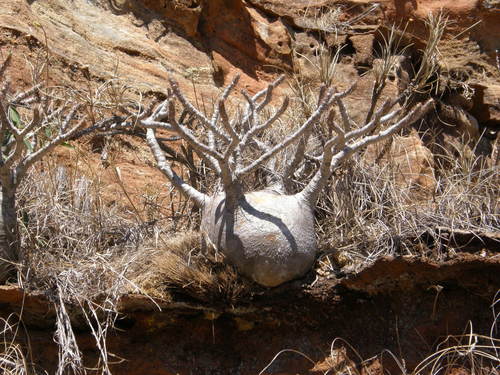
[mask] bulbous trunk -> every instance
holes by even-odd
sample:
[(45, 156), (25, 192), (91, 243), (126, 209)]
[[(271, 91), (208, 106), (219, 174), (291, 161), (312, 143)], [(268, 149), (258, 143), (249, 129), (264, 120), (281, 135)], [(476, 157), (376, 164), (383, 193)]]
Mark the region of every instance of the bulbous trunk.
[(313, 208), (298, 195), (284, 195), (267, 190), (243, 194), (234, 205), (226, 204), (226, 194), (220, 194), (210, 198), (206, 201), (203, 210), (201, 228), (206, 242), (211, 243), (225, 255), (227, 260), (238, 268), (240, 272), (260, 284), (269, 287), (273, 287), (288, 281), (302, 276), (310, 270), (315, 260), (317, 248), (314, 226), (314, 217)]
[(3, 283), (9, 276), (12, 272), (14, 268), (13, 264), (19, 260), (19, 234), (17, 222), (17, 213), (15, 195), (15, 189), (11, 187), (5, 187), (3, 184), (0, 195), (0, 259), (0, 282)]

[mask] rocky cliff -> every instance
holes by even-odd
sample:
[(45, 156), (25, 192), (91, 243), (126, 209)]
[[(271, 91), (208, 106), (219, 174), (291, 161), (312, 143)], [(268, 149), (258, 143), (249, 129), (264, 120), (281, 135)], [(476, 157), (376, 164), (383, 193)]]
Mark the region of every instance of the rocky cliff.
[[(500, 4), (494, 0), (382, 0), (377, 2), (361, 0), (0, 0), (0, 58), (12, 53), (13, 63), (7, 73), (12, 86), (25, 89), (39, 79), (70, 89), (88, 103), (97, 103), (111, 86), (127, 92), (134, 101), (165, 97), (167, 75), (176, 78), (184, 92), (201, 107), (211, 105), (224, 85), (240, 73), (239, 87), (253, 94), (284, 72), (291, 80), (296, 76), (314, 88), (318, 88), (318, 65), (324, 52), (340, 54), (333, 83), (342, 89), (355, 80), (359, 83), (348, 105), (355, 109), (355, 121), (369, 110), (374, 68), (380, 63), (380, 48), (396, 24), (405, 48), (397, 52), (400, 63), (383, 95), (393, 95), (419, 67), (428, 37), (427, 15), (443, 12), (449, 19), (439, 45), (439, 70), (432, 94), (438, 107), (428, 129), (412, 129), (398, 136), (398, 141), (367, 149), (363, 158), (368, 164), (389, 165), (399, 188), (419, 187), (412, 198), (432, 208), (441, 186), (436, 168), (449, 161), (436, 157), (440, 149), (456, 149), (482, 160), (498, 181), (500, 106)], [(392, 238), (399, 250), (395, 256), (377, 258), (359, 267), (339, 250), (334, 264), (322, 262), (306, 278), (273, 290), (253, 289), (241, 298), (200, 298), (187, 283), (153, 299), (136, 292), (120, 296), (115, 330), (106, 333), (111, 373), (122, 374), (257, 374), (282, 348), (294, 349), (310, 357), (286, 351), (263, 374), (315, 374), (345, 371), (368, 374), (411, 372), (448, 335), (460, 335), (471, 321), (478, 340), (495, 335), (500, 268), (498, 232), (458, 229), (444, 226), (404, 239), (424, 248), (415, 256), (405, 253), (399, 238)], [(103, 190), (103, 207), (117, 206), (135, 213), (147, 193), (168, 190), (143, 143), (125, 136), (108, 147), (106, 135), (55, 151), (53, 165), (62, 165), (88, 176), (97, 176)], [(33, 370), (55, 373), (62, 351), (52, 339), (60, 310), (55, 289), (40, 290), (22, 284), (0, 287), (0, 315), (6, 319), (13, 313), (20, 316), (26, 330), (14, 335), (21, 348), (29, 352)], [(68, 312), (88, 373), (105, 373), (99, 338), (74, 304)], [(452, 374), (469, 374), (461, 356), (450, 358)], [(385, 349), (408, 362), (395, 362), (383, 355)], [(498, 213), (498, 196), (491, 196), (490, 204)], [(343, 341), (331, 342), (340, 336), (356, 347), (358, 354)], [(278, 94), (290, 94), (293, 90), (283, 84)], [(234, 289), (240, 285), (229, 277), (226, 281)], [(454, 344), (461, 345), (468, 340), (461, 335)], [(215, 291), (216, 296), (224, 295), (226, 286)], [(168, 196), (161, 203), (174, 205)], [(12, 338), (5, 332), (6, 342)]]

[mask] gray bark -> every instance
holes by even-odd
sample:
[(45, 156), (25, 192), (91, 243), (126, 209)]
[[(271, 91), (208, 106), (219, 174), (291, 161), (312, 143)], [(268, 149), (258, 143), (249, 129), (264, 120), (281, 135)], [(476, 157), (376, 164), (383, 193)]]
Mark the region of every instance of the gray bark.
[(15, 268), (14, 264), (18, 262), (20, 258), (19, 249), (19, 242), (17, 218), (17, 211), (15, 202), (15, 189), (12, 187), (2, 185), (0, 196), (0, 205), (1, 209), (0, 222), (0, 282), (4, 283), (14, 270)]
[(273, 287), (302, 276), (310, 270), (315, 260), (317, 247), (314, 226), (314, 217), (313, 208), (305, 202), (298, 199), (299, 195), (284, 195), (268, 190), (245, 193), (233, 208), (227, 207), (225, 194), (220, 194), (213, 197), (208, 201), (203, 210), (201, 228), (206, 243), (213, 245), (224, 254), (229, 262), (235, 265), (242, 274), (267, 287)]

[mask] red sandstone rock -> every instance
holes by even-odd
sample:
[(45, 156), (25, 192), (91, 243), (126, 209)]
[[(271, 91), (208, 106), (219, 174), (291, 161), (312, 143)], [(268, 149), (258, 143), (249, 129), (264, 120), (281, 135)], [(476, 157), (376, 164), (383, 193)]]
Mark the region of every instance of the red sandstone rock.
[(399, 136), (395, 137), (392, 142), (373, 145), (368, 147), (365, 157), (368, 163), (376, 162), (389, 168), (393, 173), (395, 181), (401, 186), (406, 189), (410, 188), (421, 192), (434, 193), (436, 182), (434, 175), (434, 162), (432, 153), (423, 143), (417, 134), (413, 134), (405, 137)]

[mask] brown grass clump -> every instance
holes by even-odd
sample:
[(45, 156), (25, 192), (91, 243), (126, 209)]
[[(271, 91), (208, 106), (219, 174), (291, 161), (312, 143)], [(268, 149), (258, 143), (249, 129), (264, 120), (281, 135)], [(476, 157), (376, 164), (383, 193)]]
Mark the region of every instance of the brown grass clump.
[(470, 325), (471, 332), (463, 335), (448, 336), (438, 346), (435, 351), (423, 360), (411, 371), (405, 367), (403, 359), (397, 357), (388, 349), (377, 355), (365, 360), (361, 357), (354, 347), (343, 339), (337, 338), (332, 341), (329, 357), (322, 363), (316, 363), (307, 355), (297, 350), (291, 349), (284, 349), (277, 353), (269, 364), (264, 367), (259, 374), (265, 374), (267, 369), (280, 357), (288, 353), (292, 353), (300, 355), (313, 365), (315, 372), (324, 374), (343, 373), (358, 375), (383, 372), (390, 374), (395, 374), (384, 367), (384, 363), (395, 362), (398, 370), (397, 375), (438, 375), (461, 374), (488, 375), (497, 374), (500, 363), (500, 358), (498, 354), (500, 340), (492, 337), (474, 334)]
[(153, 227), (139, 223), (117, 207), (103, 205), (102, 187), (98, 180), (93, 180), (76, 174), (72, 171), (49, 163), (43, 170), (31, 170), (19, 192), (19, 200), (22, 214), (21, 241), (25, 258), (19, 282), (24, 289), (42, 291), (54, 305), (56, 316), (55, 340), (59, 348), (58, 375), (67, 373), (84, 374), (85, 370), (73, 327), (75, 316), (83, 318), (94, 337), (99, 355), (99, 360), (95, 367), (103, 374), (111, 374), (109, 367), (112, 359), (106, 348), (106, 339), (118, 315), (117, 306), (120, 298), (124, 293), (133, 292), (140, 293), (141, 289), (128, 278), (128, 274), (137, 269), (143, 260), (144, 252), (137, 251), (144, 238), (154, 231)]
[(201, 236), (199, 232), (188, 231), (174, 235), (171, 239), (159, 241), (157, 245), (149, 250), (152, 255), (146, 271), (134, 278), (134, 282), (150, 295), (166, 298), (174, 294), (188, 296), (198, 301), (215, 304), (234, 304), (247, 295), (251, 289), (251, 283), (241, 278), (233, 267), (225, 263), (222, 255), (213, 249), (201, 250)]
[[(24, 283), (31, 288), (47, 289), (49, 279), (58, 278), (61, 273), (73, 272), (74, 276), (68, 278), (79, 284), (79, 293), (88, 297), (109, 289), (111, 280), (105, 276), (107, 266), (123, 263), (116, 261), (124, 255), (123, 247), (139, 241), (149, 230), (122, 213), (115, 207), (106, 207), (101, 201), (101, 187), (97, 181), (93, 181), (83, 176), (77, 176), (66, 168), (49, 165), (46, 172), (33, 171), (21, 189), (19, 199), (22, 210), (22, 245), (26, 253), (26, 264), (24, 264)], [(89, 277), (88, 283), (73, 278)], [(89, 290), (82, 289), (85, 284)], [(96, 270), (102, 268), (102, 273)]]

